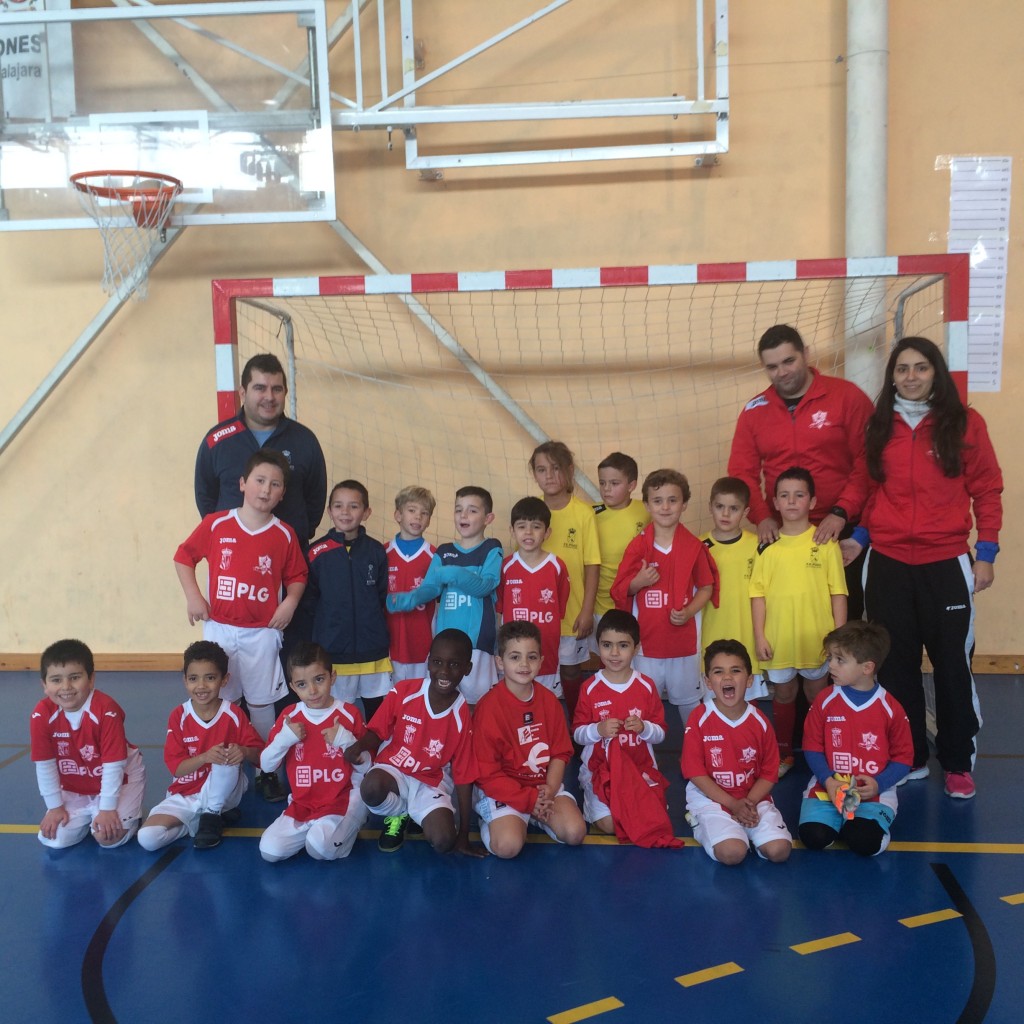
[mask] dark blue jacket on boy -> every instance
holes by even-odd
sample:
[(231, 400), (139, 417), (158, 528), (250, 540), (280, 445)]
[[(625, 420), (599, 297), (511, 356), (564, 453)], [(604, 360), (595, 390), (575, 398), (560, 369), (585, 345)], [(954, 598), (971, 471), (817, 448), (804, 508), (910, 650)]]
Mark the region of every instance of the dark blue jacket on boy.
[(388, 657), (390, 644), (384, 609), (388, 583), (387, 555), (383, 545), (366, 534), (365, 528), (361, 526), (357, 537), (349, 543), (335, 528), (313, 543), (309, 550), (310, 569), (307, 593), (314, 610), (312, 639), (327, 650), (335, 664), (352, 664), (376, 661)]

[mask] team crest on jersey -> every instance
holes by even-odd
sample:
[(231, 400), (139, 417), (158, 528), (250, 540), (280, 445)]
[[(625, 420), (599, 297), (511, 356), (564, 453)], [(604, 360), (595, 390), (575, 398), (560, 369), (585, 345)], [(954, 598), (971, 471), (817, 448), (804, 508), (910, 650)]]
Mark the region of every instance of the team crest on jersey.
[(229, 547), (223, 547), (221, 550), (219, 565), (219, 569), (226, 570), (230, 568), (233, 553), (233, 549)]
[(431, 739), (426, 747), (427, 756), (438, 759), (443, 755), (444, 745), (442, 741), (438, 739)]
[(292, 748), (294, 760), (301, 763), (304, 759), (305, 753), (305, 745), (303, 741), (301, 741)]
[(404, 731), (403, 743), (407, 745), (412, 743), (416, 733), (415, 725), (407, 724)]
[(333, 760), (343, 756), (343, 751), (332, 744), (325, 744), (324, 757), (328, 760)]
[(256, 567), (255, 565), (255, 570), (262, 575), (269, 575), (272, 571), (272, 560), (270, 555), (259, 555)]
[(842, 742), (842, 730), (834, 726), (831, 731), (832, 740), (831, 740), (833, 748), (836, 748), (840, 746)]
[(68, 756), (69, 752), (69, 743), (65, 741), (59, 741), (57, 745), (57, 755), (63, 757)]
[(629, 714), (634, 717), (640, 718), (642, 713), (640, 708), (629, 708)]
[(531, 724), (534, 720), (534, 716), (532, 712), (525, 712), (523, 715), (523, 720), (524, 724)]
[(540, 591), (539, 599), (540, 603), (545, 604), (553, 603), (554, 597), (554, 593), (552, 589), (548, 588), (545, 588)]
[(723, 748), (719, 746), (714, 746), (708, 749), (711, 760), (711, 766), (714, 768), (720, 768), (724, 766)]
[(376, 586), (375, 570), (375, 566), (371, 563), (367, 568), (367, 577), (365, 582), (367, 586)]
[(744, 411), (749, 411), (764, 406), (768, 405), (768, 398), (764, 395), (760, 395), (753, 399), (744, 407)]
[(517, 730), (518, 741), (522, 745), (534, 742), (539, 738), (539, 726), (533, 725), (525, 725)]
[(860, 745), (864, 750), (880, 750), (877, 734), (866, 732), (862, 734)]
[(819, 411), (813, 413), (810, 418), (809, 428), (821, 430), (830, 425), (828, 421), (828, 415), (827, 411)]
[(92, 745), (86, 745), (81, 747), (80, 752), (83, 760), (88, 761), (95, 759), (96, 755), (96, 748)]
[(518, 587), (513, 587), (511, 590), (511, 596), (513, 605), (517, 605), (521, 602), (522, 594), (522, 589)]
[(754, 761), (756, 757), (756, 748), (748, 747), (742, 750), (740, 759), (745, 763), (749, 763)]
[(570, 527), (568, 531), (565, 544), (566, 548), (574, 550), (578, 548), (577, 532), (575, 527)]

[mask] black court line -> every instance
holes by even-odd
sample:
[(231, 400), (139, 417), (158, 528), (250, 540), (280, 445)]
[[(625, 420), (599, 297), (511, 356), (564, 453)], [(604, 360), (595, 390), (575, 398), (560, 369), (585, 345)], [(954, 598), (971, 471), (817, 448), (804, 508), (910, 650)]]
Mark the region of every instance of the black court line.
[(20, 759), (29, 753), (31, 747), (24, 746), (15, 754), (0, 762), (0, 769), (1, 769)]
[(985, 925), (947, 864), (933, 863), (931, 867), (952, 901), (956, 910), (961, 914), (971, 942), (974, 961), (974, 978), (971, 990), (962, 1012), (957, 1019), (957, 1024), (981, 1024), (985, 1019), (994, 994), (996, 977), (996, 963), (992, 944)]
[(178, 846), (170, 848), (138, 879), (119, 897), (105, 915), (91, 939), (84, 955), (81, 970), (82, 993), (91, 1021), (95, 1024), (117, 1024), (117, 1020), (108, 1002), (103, 981), (103, 961), (108, 944), (118, 923), (131, 904), (186, 848)]

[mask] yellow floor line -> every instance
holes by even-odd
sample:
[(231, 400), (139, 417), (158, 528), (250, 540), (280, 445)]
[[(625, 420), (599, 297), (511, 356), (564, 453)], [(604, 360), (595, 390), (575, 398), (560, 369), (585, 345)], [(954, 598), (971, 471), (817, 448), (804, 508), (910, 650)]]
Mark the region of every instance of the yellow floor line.
[(801, 955), (806, 955), (861, 941), (859, 937), (850, 932), (846, 932), (791, 946), (791, 949)]
[(899, 923), (908, 928), (915, 928), (962, 917), (960, 913), (951, 908), (938, 911), (899, 919)]
[(616, 1009), (623, 1007), (624, 1003), (613, 997), (609, 997), (604, 999), (585, 1004), (575, 1008), (552, 1015), (547, 1018), (550, 1024), (573, 1024), (607, 1012)]
[(1018, 905), (1024, 903), (1024, 892), (1001, 897), (1000, 899), (1010, 905)]
[(677, 977), (675, 981), (684, 987), (690, 987), (738, 973), (742, 973), (744, 969), (734, 962), (730, 962)]

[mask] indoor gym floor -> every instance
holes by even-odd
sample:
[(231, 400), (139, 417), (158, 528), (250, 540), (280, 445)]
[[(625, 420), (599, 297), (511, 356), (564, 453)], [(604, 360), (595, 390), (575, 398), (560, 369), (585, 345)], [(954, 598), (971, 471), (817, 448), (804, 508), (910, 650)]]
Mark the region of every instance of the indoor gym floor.
[[(675, 1021), (770, 1022), (1019, 1022), (1024, 1012), (1024, 812), (1021, 808), (1024, 680), (978, 677), (985, 717), (975, 801), (945, 798), (938, 773), (903, 788), (891, 851), (867, 861), (841, 849), (814, 854), (797, 848), (786, 865), (770, 865), (752, 857), (736, 869), (715, 865), (690, 839), (683, 851), (646, 851), (592, 836), (581, 849), (562, 849), (538, 835), (515, 861), (437, 856), (415, 835), (395, 855), (380, 854), (370, 827), (345, 862), (318, 865), (303, 854), (276, 866), (261, 862), (255, 837), (280, 810), (247, 793), (242, 822), (215, 851), (196, 852), (186, 840), (153, 855), (137, 846), (102, 852), (91, 840), (59, 854), (43, 849), (34, 836), (43, 810), (27, 748), (27, 716), (41, 693), (36, 675), (13, 672), (0, 676), (0, 773), (4, 795), (0, 840), (4, 877), (0, 1021), (147, 1024), (193, 1021), (296, 1022), (300, 1021), (523, 1022), (600, 1020), (602, 1024)], [(169, 778), (161, 757), (167, 712), (185, 696), (176, 673), (98, 673), (98, 684), (126, 708), (129, 737), (143, 748), (148, 770), (146, 809), (161, 797)], [(676, 833), (687, 836), (677, 757), (681, 730), (676, 717), (662, 751)], [(792, 828), (806, 774), (799, 765), (776, 789), (776, 800)]]

